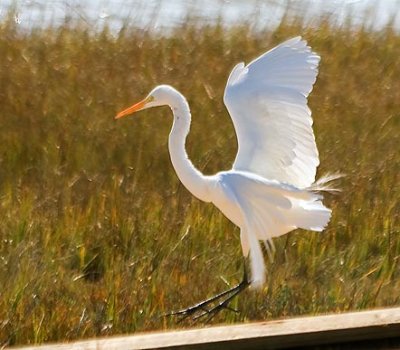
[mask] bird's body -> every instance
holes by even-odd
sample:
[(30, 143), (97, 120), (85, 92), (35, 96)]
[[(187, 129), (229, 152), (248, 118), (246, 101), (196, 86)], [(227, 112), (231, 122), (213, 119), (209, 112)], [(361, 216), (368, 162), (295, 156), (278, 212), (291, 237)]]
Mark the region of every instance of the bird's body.
[(180, 180), (189, 191), (198, 198), (206, 202), (211, 202), (220, 209), (223, 214), (236, 225), (240, 227), (240, 238), (244, 257), (250, 255), (252, 275), (251, 282), (253, 286), (261, 286), (265, 280), (265, 266), (260, 241), (265, 243), (268, 250), (273, 247), (272, 238), (282, 235), (296, 228), (318, 231), (322, 231), (330, 219), (331, 211), (322, 204), (322, 196), (316, 192), (326, 189), (326, 183), (333, 177), (327, 177), (315, 182), (316, 169), (319, 163), (318, 154), (312, 129), (311, 113), (307, 105), (307, 97), (316, 79), (319, 56), (312, 52), (303, 40), (298, 37), (287, 41), (276, 47), (246, 66), (242, 63), (236, 66), (230, 75), (225, 92), (224, 100), (231, 115), (238, 139), (239, 149), (231, 171), (223, 171), (211, 176), (206, 176), (196, 169), (188, 157), (185, 148), (185, 141), (190, 129), (191, 117), (188, 103), (182, 94), (170, 86), (162, 85), (155, 88), (146, 99), (119, 113), (117, 118), (145, 108), (167, 104), (172, 110), (174, 118), (168, 144), (172, 163)]

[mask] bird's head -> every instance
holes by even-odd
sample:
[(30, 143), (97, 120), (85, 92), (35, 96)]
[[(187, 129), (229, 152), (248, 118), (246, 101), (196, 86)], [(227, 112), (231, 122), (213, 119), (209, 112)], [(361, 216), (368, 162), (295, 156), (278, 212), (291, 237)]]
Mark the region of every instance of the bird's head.
[(170, 86), (166, 85), (159, 85), (152, 90), (147, 96), (147, 97), (118, 113), (115, 118), (116, 119), (126, 116), (138, 111), (152, 107), (167, 105), (170, 105), (171, 101), (171, 97), (175, 95), (176, 90)]

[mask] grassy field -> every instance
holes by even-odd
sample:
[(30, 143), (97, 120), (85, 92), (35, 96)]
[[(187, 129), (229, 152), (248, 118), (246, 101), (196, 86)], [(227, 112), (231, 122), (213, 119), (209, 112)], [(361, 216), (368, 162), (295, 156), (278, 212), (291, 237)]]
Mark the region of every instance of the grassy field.
[(400, 305), (400, 151), (400, 35), (388, 29), (372, 33), (362, 28), (334, 27), (324, 18), (314, 28), (286, 19), (276, 30), (253, 33), (244, 25), (227, 30), (218, 25), (198, 26), (188, 21), (167, 37), (125, 27), (116, 37), (107, 32), (91, 33), (83, 26), (66, 24), (57, 28), (20, 32), (11, 19), (0, 24), (0, 345), (36, 343), (188, 326), (159, 316), (163, 313), (190, 305), (239, 281), (242, 275), (242, 261), (238, 230), (211, 205), (196, 200), (180, 184), (170, 163), (167, 147), (167, 138), (172, 119), (167, 107), (145, 111), (136, 117), (116, 122), (113, 118), (117, 111), (141, 98), (156, 84), (170, 83), (183, 92), (192, 107), (193, 123), (187, 146), (190, 157), (198, 168), (208, 175), (230, 167), (236, 152), (235, 135), (222, 99), (226, 79), (232, 67), (241, 60), (248, 61), (283, 40), (301, 34), (322, 57), (319, 77), (310, 99), (321, 162), (319, 174), (338, 171), (348, 174), (340, 183), (343, 191), (340, 195), (326, 195), (325, 203), (334, 210), (331, 223), (324, 233), (295, 231), (276, 240), (277, 251), (273, 263), (267, 261), (267, 283), (262, 291), (247, 290), (234, 302), (240, 313), (222, 312), (211, 323), (230, 323), (272, 319), (280, 317)]

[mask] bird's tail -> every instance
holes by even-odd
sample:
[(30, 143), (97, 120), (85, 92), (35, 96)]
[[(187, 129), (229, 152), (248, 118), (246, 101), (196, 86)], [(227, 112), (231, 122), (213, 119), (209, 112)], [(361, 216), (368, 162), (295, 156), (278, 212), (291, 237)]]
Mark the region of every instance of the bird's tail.
[(289, 214), (291, 221), (296, 227), (316, 231), (321, 231), (325, 228), (329, 221), (331, 216), (331, 210), (322, 203), (322, 195), (318, 192), (325, 192), (336, 193), (341, 191), (340, 189), (333, 186), (332, 182), (343, 177), (345, 175), (338, 173), (328, 174), (323, 176), (305, 190), (310, 196), (307, 200), (291, 197), (292, 207)]

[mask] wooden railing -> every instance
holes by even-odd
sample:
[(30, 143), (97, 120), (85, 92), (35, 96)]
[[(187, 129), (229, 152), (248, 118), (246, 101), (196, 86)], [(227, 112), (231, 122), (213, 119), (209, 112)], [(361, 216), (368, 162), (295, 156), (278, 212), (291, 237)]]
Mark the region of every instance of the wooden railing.
[(122, 350), (145, 349), (227, 349), (231, 350), (238, 349), (280, 349), (284, 348), (359, 341), (364, 340), (398, 338), (400, 348), (400, 308), (385, 309), (308, 317), (302, 317), (263, 322), (185, 330), (136, 334), (129, 336), (121, 336), (80, 341), (67, 343), (25, 347), (18, 349), (31, 350)]

